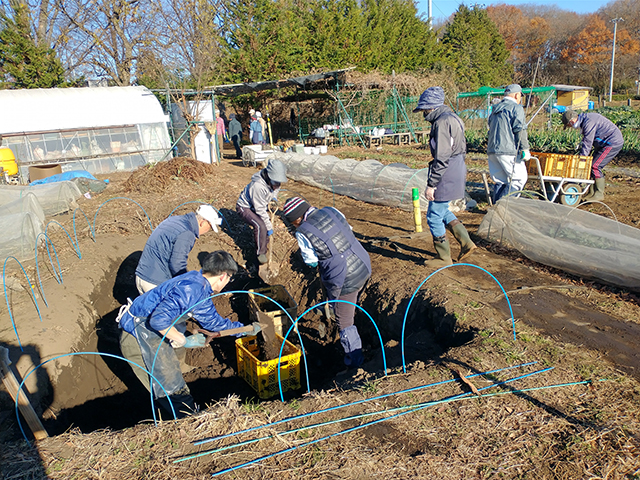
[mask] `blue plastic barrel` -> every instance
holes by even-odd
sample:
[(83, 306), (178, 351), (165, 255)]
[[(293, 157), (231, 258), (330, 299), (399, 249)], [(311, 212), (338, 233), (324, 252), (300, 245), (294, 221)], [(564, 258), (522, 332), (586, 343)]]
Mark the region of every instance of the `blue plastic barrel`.
[(594, 102), (592, 101), (588, 101), (588, 109), (590, 110), (594, 109)]

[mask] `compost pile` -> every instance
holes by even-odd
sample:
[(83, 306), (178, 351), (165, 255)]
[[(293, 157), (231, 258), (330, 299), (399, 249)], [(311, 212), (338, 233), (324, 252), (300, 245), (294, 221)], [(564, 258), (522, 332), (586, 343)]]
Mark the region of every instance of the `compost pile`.
[(204, 176), (214, 174), (214, 167), (210, 164), (203, 163), (188, 157), (177, 157), (173, 159), (165, 162), (160, 162), (152, 166), (144, 166), (135, 171), (125, 183), (123, 187), (126, 192), (153, 193), (163, 193), (174, 180), (178, 179), (182, 179), (196, 183), (200, 182)]

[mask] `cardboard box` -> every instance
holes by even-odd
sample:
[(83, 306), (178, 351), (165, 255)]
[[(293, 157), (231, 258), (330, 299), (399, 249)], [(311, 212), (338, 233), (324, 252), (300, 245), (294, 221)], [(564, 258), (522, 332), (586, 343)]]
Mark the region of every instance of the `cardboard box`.
[(48, 164), (50, 165), (29, 166), (29, 181), (31, 182), (62, 173), (61, 165), (57, 164)]

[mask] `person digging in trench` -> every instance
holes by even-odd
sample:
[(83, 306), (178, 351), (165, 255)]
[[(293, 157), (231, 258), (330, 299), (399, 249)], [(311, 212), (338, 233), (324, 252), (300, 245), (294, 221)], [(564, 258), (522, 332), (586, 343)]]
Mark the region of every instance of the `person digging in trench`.
[[(209, 297), (223, 289), (237, 271), (238, 267), (232, 256), (224, 251), (217, 251), (207, 255), (203, 261), (201, 271), (190, 271), (166, 281), (121, 307), (116, 320), (121, 330), (120, 342), (121, 352), (125, 358), (147, 369), (157, 379), (152, 384), (153, 395), (163, 409), (170, 413), (172, 404), (178, 419), (196, 410), (195, 403), (182, 374), (178, 357), (180, 349), (204, 347), (207, 341), (202, 333), (186, 336), (186, 312), (206, 330), (215, 332), (244, 326), (239, 322), (234, 322), (220, 315)], [(134, 373), (148, 390), (150, 379), (145, 372), (132, 365)], [(256, 335), (261, 329), (256, 322), (250, 335)], [(156, 365), (152, 371), (154, 356)], [(180, 321), (172, 325), (179, 316)], [(159, 386), (158, 381), (164, 388), (166, 392)]]
[(342, 300), (351, 303), (337, 302), (329, 304), (339, 328), (340, 342), (345, 352), (344, 359), (345, 366), (356, 368), (363, 363), (362, 342), (357, 328), (354, 324), (355, 308), (360, 294), (371, 275), (371, 265), (369, 255), (355, 237), (344, 215), (333, 207), (315, 208), (298, 196), (287, 199), (283, 208), (284, 217), (297, 229), (295, 234), (304, 263), (312, 267), (318, 267), (321, 279), (329, 300)]
[(286, 167), (280, 160), (270, 159), (266, 168), (262, 169), (251, 177), (251, 181), (244, 189), (237, 200), (236, 209), (243, 220), (253, 228), (255, 241), (257, 248), (257, 258), (260, 265), (266, 264), (268, 260), (267, 253), (269, 238), (275, 231), (269, 215), (269, 202), (277, 202), (277, 197), (281, 184), (287, 182)]
[(222, 221), (217, 212), (211, 205), (200, 205), (195, 213), (177, 216), (171, 216), (160, 223), (152, 233), (146, 243), (135, 272), (137, 289), (140, 294), (147, 292), (163, 282), (186, 272), (188, 258), (197, 238), (213, 229), (217, 233)]
[(590, 154), (593, 146), (593, 157), (591, 177), (595, 182), (591, 185), (588, 193), (583, 196), (582, 201), (604, 201), (605, 179), (603, 169), (608, 163), (614, 159), (621, 150), (624, 142), (622, 134), (616, 125), (604, 116), (594, 112), (587, 112), (579, 114), (571, 109), (566, 109), (562, 116), (562, 121), (565, 128), (575, 128), (580, 130), (583, 136), (579, 155), (586, 156)]
[(426, 266), (436, 268), (452, 264), (450, 245), (446, 237), (447, 227), (460, 244), (461, 249), (457, 260), (461, 261), (473, 252), (477, 247), (471, 240), (465, 227), (449, 209), (449, 201), (464, 198), (466, 179), (466, 167), (465, 163), (466, 145), (463, 122), (448, 106), (444, 105), (445, 95), (441, 86), (427, 88), (421, 95), (417, 106), (412, 112), (423, 112), (424, 118), (432, 124), (429, 140), (429, 144), (433, 160), (429, 163), (427, 185), (425, 195), (429, 203), (426, 217), (433, 239), (437, 258), (425, 261)]

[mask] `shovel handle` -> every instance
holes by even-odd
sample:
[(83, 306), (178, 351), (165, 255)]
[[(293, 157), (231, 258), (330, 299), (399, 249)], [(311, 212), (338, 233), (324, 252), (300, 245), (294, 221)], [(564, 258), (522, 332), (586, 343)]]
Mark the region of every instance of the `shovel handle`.
[(253, 332), (253, 325), (241, 327), (225, 330), (214, 332), (208, 331), (203, 329), (199, 329), (198, 332), (202, 333), (211, 338), (214, 338), (230, 336), (245, 333)]

